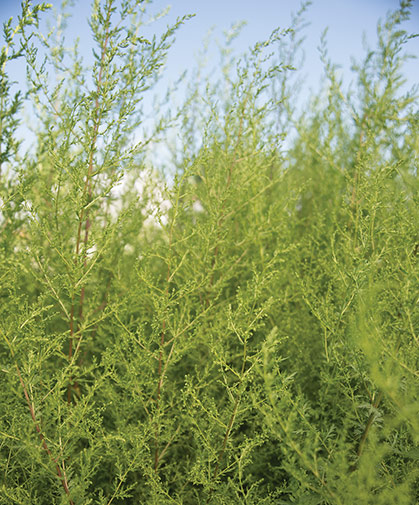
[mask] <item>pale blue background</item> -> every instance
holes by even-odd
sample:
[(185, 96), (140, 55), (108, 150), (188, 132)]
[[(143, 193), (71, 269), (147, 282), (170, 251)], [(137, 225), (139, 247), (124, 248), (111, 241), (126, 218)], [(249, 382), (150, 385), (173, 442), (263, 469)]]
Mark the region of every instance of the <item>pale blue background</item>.
[[(210, 28), (214, 27), (214, 37), (222, 40), (222, 32), (229, 29), (233, 22), (245, 20), (247, 24), (234, 46), (239, 54), (257, 41), (266, 38), (277, 25), (283, 28), (289, 27), (291, 11), (298, 10), (300, 2), (293, 0), (172, 0), (170, 14), (161, 22), (160, 27), (173, 22), (177, 17), (187, 13), (196, 13), (195, 17), (187, 22), (177, 33), (176, 41), (169, 54), (167, 69), (158, 88), (162, 89), (177, 78), (182, 70), (193, 66), (203, 39)], [(301, 74), (306, 76), (304, 96), (308, 96), (309, 91), (318, 88), (322, 68), (317, 49), (322, 31), (329, 26), (327, 37), (330, 57), (333, 61), (341, 65), (347, 82), (352, 78), (349, 71), (351, 55), (359, 60), (363, 57), (362, 34), (366, 33), (366, 39), (371, 47), (375, 47), (377, 19), (384, 17), (388, 10), (398, 7), (398, 0), (315, 0), (305, 16), (311, 24), (305, 29), (306, 39), (304, 46), (307, 57)], [(86, 0), (75, 1), (74, 17), (70, 24), (69, 36), (81, 36), (81, 48), (89, 48), (89, 29), (86, 21), (90, 8), (90, 1)], [(0, 0), (0, 21), (4, 22), (9, 16), (16, 16), (20, 8), (20, 0)], [(408, 87), (419, 82), (419, 61), (412, 60), (405, 66), (405, 74), (408, 80)], [(419, 32), (419, 0), (415, 0), (411, 19), (404, 27), (411, 32)], [(24, 76), (22, 68), (18, 65), (10, 67), (9, 73), (12, 78), (23, 83)], [(210, 66), (217, 64), (218, 52), (215, 43), (210, 46), (208, 61)], [(150, 7), (152, 12), (157, 12), (171, 3), (162, 0), (156, 0)], [(408, 48), (413, 53), (419, 56), (419, 37), (410, 42)], [(91, 54), (90, 49), (85, 53), (89, 59)], [(50, 2), (56, 5), (60, 2)]]

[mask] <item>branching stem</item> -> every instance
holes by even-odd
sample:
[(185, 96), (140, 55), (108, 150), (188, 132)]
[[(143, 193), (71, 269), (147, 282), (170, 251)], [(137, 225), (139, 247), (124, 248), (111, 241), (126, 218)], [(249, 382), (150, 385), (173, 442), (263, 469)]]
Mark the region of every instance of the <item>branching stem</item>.
[[(97, 83), (95, 104), (94, 109), (94, 119), (92, 139), (88, 162), (88, 168), (83, 193), (90, 203), (92, 196), (92, 181), (94, 154), (96, 146), (101, 117), (99, 96), (102, 83), (107, 48), (109, 40), (109, 30), (111, 11), (111, 5), (108, 5), (108, 10), (105, 24), (106, 28), (105, 36), (102, 44), (101, 51), (100, 69)], [(81, 242), (83, 224), (84, 222), (84, 236), (83, 243), (84, 249), (83, 256), (83, 271), (87, 266), (87, 247), (91, 223), (88, 207), (82, 207), (79, 219), (76, 244), (75, 259), (76, 265), (80, 254)], [(70, 317), (70, 337), (68, 358), (70, 363), (73, 353), (73, 343), (77, 327), (74, 321), (75, 313), (75, 297), (73, 293)], [(83, 284), (81, 288), (79, 301), (78, 322), (80, 323), (83, 317), (83, 309), (85, 297), (85, 285)], [(67, 392), (67, 402), (71, 403), (71, 377)]]
[(36, 419), (34, 406), (30, 399), (27, 389), (26, 385), (22, 377), (19, 366), (16, 363), (16, 367), (20, 383), (22, 387), (26, 401), (28, 405), (33, 422), (42, 444), (42, 447), (49, 456), (55, 465), (57, 475), (60, 479), (65, 492), (67, 494), (70, 505), (75, 505), (71, 498), (66, 474), (64, 464), (60, 465), (57, 460), (57, 458), (54, 458), (51, 451), (48, 446), (39, 424)]

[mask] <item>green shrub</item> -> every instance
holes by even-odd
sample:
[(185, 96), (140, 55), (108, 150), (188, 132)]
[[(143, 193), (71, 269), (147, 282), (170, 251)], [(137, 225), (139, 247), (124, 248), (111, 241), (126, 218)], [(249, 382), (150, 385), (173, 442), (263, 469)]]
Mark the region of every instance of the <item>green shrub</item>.
[[(331, 504), (413, 504), (418, 502), (418, 249), (418, 90), (404, 91), (402, 68), (409, 35), (402, 29), (412, 4), (405, 1), (378, 26), (378, 46), (353, 68), (359, 78), (355, 90), (345, 92), (323, 42), (320, 50), (325, 66), (324, 88), (301, 113), (296, 106), (292, 71), (301, 41), (298, 34), (308, 5), (303, 5), (289, 30), (277, 30), (238, 60), (232, 58), (227, 40), (220, 81), (191, 79), (183, 106), (176, 111), (160, 110), (149, 136), (141, 132), (144, 94), (156, 83), (175, 34), (188, 16), (148, 40), (141, 33), (152, 9), (146, 2), (95, 0), (89, 25), (95, 45), (93, 66), (88, 68), (76, 47), (67, 51), (64, 36), (66, 11), (46, 36), (41, 33), (38, 16), (49, 7), (24, 2), (18, 23), (6, 22), (0, 64), (0, 231), (0, 503), (33, 505), (66, 504)], [(173, 126), (178, 137), (172, 152), (173, 178), (149, 154)], [(16, 138), (24, 102), (34, 107), (34, 147), (25, 152)], [(13, 95), (13, 84), (7, 74), (10, 60), (26, 58), (29, 93)]]

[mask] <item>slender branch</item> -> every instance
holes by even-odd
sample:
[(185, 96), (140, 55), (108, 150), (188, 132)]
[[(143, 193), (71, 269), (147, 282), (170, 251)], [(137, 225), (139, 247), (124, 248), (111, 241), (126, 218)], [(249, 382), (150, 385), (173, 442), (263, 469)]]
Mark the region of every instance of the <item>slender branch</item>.
[[(353, 187), (352, 191), (350, 207), (353, 213), (355, 212), (354, 244), (355, 248), (357, 244), (358, 222), (359, 218), (359, 207), (357, 199), (357, 195), (359, 182), (359, 174), (361, 159), (361, 150), (365, 144), (365, 130), (367, 126), (366, 122), (367, 122), (368, 117), (365, 113), (361, 121), (360, 127), (359, 144), (359, 148), (357, 153), (356, 160), (355, 171), (353, 179)], [(349, 222), (349, 229), (351, 225)]]
[(180, 430), (180, 426), (178, 426), (175, 432), (172, 436), (169, 441), (166, 445), (162, 450), (159, 455), (158, 462), (159, 465), (160, 463), (160, 462), (169, 448), (173, 442), (173, 441), (179, 432)]
[[(165, 341), (167, 322), (165, 318), (162, 325), (162, 329), (160, 341), (160, 346), (158, 366), (158, 380), (156, 398), (156, 408), (157, 416), (159, 415), (160, 407), (160, 400), (164, 377), (171, 356), (174, 348), (175, 340), (174, 340), (169, 354), (163, 369), (163, 352)], [(173, 227), (177, 212), (178, 200), (176, 202), (176, 209), (170, 226), (169, 241), (169, 253), (167, 265), (165, 296), (166, 300), (168, 299), (169, 289), (169, 285), (171, 278), (171, 260), (173, 237)], [(157, 474), (160, 459), (159, 450), (159, 423), (157, 418), (155, 434), (154, 470)]]
[[(240, 372), (238, 383), (238, 389), (234, 405), (233, 411), (230, 417), (224, 437), (222, 446), (218, 456), (212, 480), (215, 481), (218, 475), (221, 462), (225, 453), (227, 445), (235, 420), (240, 402), (242, 393), (241, 389), (243, 380), (245, 373), (245, 369), (247, 358), (247, 343), (244, 339), (243, 355), (242, 364)], [(208, 504), (210, 501), (212, 496), (213, 488), (209, 491), (209, 495), (206, 503)]]
[[(104, 64), (109, 37), (109, 27), (111, 12), (110, 6), (109, 6), (105, 23), (106, 27), (106, 33), (102, 44), (101, 51), (100, 69), (97, 83), (95, 104), (94, 109), (94, 120), (92, 140), (88, 162), (88, 167), (83, 194), (87, 195), (89, 202), (92, 198), (92, 182), (94, 153), (97, 141), (100, 122), (101, 117), (100, 110), (99, 94), (102, 84)], [(87, 266), (87, 247), (91, 222), (89, 214), (89, 208), (82, 207), (80, 214), (77, 235), (75, 258), (76, 264), (80, 254), (81, 242), (83, 223), (85, 223), (83, 244), (84, 246), (83, 271)], [(72, 298), (70, 321), (70, 336), (68, 357), (70, 362), (72, 357), (74, 336), (77, 331), (77, 323), (74, 322), (75, 314), (75, 297), (73, 293)], [(83, 285), (80, 292), (78, 318), (79, 324), (83, 317), (83, 309), (85, 297), (85, 285)], [(67, 402), (71, 403), (71, 377), (67, 392)]]
[(43, 449), (49, 456), (55, 465), (57, 475), (60, 479), (66, 494), (67, 494), (70, 505), (75, 505), (71, 498), (66, 474), (64, 466), (64, 462), (61, 467), (56, 458), (53, 457), (52, 453), (47, 444), (39, 424), (36, 419), (34, 406), (30, 399), (27, 389), (26, 385), (22, 377), (19, 367), (16, 362), (16, 367), (19, 378), (20, 383), (23, 389), (24, 395), (30, 411), (31, 417), (34, 423), (35, 427), (41, 441)]
[(225, 452), (227, 444), (237, 413), (238, 408), (240, 401), (240, 394), (238, 394), (236, 398), (232, 414), (229, 421), (223, 441), (222, 447), (219, 454), (214, 472), (213, 477), (214, 481), (218, 475), (219, 471), (220, 464)]
[[(357, 462), (350, 467), (350, 471), (354, 471), (357, 467), (357, 463), (363, 452), (369, 432), (372, 425), (376, 417), (376, 413), (373, 411), (369, 416), (367, 423), (364, 430), (359, 442), (357, 450)], [(372, 404), (373, 409), (377, 409), (381, 402), (383, 395), (382, 391), (380, 391), (377, 396), (376, 400)]]
[[(159, 414), (160, 404), (161, 389), (162, 389), (164, 373), (167, 367), (167, 360), (163, 372), (163, 350), (165, 342), (166, 325), (167, 325), (166, 318), (162, 325), (162, 329), (160, 341), (160, 346), (158, 366), (158, 381), (156, 397), (156, 407), (157, 415)], [(154, 469), (157, 474), (159, 462), (159, 423), (157, 422), (155, 434), (155, 446)], [(169, 258), (167, 271), (166, 288), (166, 298), (168, 294), (168, 290), (170, 275), (170, 258)], [(172, 349), (173, 351), (174, 341), (172, 345)], [(170, 241), (170, 247), (171, 245), (171, 239)]]
[[(243, 127), (243, 123), (246, 105), (248, 100), (248, 94), (243, 103), (242, 112), (240, 117), (238, 134), (234, 149), (233, 158), (232, 162), (230, 164), (225, 188), (228, 190), (231, 184), (233, 172), (233, 166), (240, 160), (237, 156), (240, 142), (242, 135)], [(226, 217), (224, 213), (225, 209), (226, 198), (225, 197), (221, 203), (220, 212), (220, 216), (217, 223), (217, 236), (216, 245), (214, 250), (214, 254), (211, 266), (212, 273), (209, 281), (209, 285), (210, 289), (213, 285), (214, 279), (214, 269), (215, 265), (219, 252), (219, 235), (218, 230), (221, 228), (222, 224)], [(209, 292), (206, 297), (206, 305), (208, 308), (209, 302)]]

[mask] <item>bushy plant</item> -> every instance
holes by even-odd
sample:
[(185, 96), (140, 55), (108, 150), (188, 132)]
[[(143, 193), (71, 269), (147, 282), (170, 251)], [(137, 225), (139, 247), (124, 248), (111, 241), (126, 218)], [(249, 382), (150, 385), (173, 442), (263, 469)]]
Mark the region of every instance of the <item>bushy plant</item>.
[[(277, 30), (237, 60), (228, 49), (235, 32), (228, 36), (219, 82), (193, 76), (183, 105), (175, 111), (160, 110), (148, 134), (141, 127), (144, 117), (143, 98), (157, 81), (176, 33), (188, 15), (150, 38), (142, 34), (153, 15), (150, 3), (131, 0), (94, 0), (90, 22), (95, 58), (89, 68), (77, 47), (67, 50), (64, 36), (68, 5), (48, 33), (43, 36), (38, 16), (50, 6), (24, 1), (18, 23), (5, 22), (0, 65), (0, 297), (0, 504), (191, 504), (414, 504), (419, 500), (418, 471), (418, 186), (419, 126), (417, 89), (405, 91), (402, 69), (410, 36), (402, 29), (412, 5), (406, 0), (378, 26), (378, 46), (353, 68), (358, 78), (355, 89), (346, 91), (322, 43), (325, 78), (322, 91), (299, 113), (292, 78), (307, 4), (302, 6), (289, 29)], [(24, 152), (17, 135), (23, 103), (32, 104), (34, 147)], [(14, 94), (7, 68), (16, 57), (26, 60), (28, 92)], [(158, 144), (172, 127), (179, 137), (170, 147), (171, 176), (155, 161)]]

